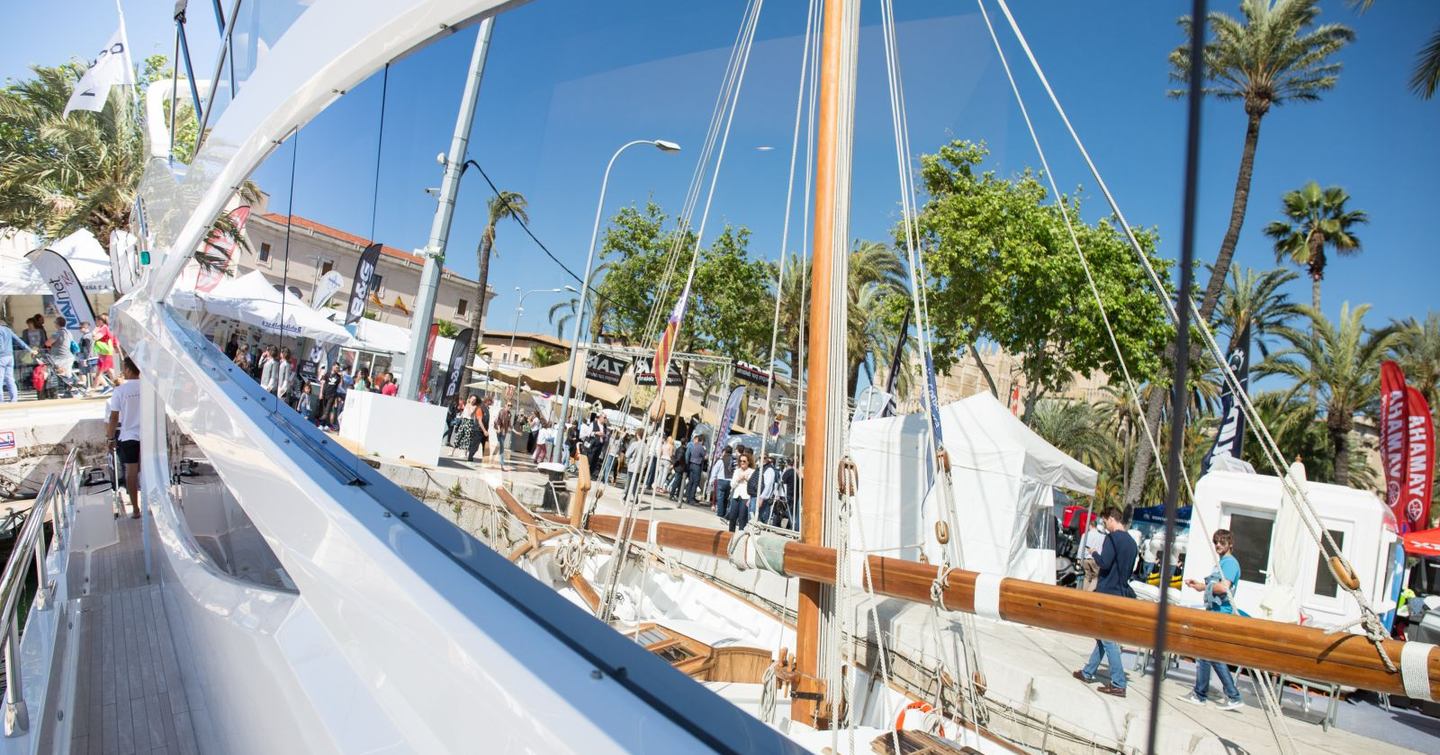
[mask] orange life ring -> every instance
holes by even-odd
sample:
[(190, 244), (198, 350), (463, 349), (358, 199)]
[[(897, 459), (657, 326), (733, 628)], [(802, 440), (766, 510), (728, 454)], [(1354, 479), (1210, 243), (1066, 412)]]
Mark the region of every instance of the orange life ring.
[(894, 728), (898, 731), (902, 729), (902, 725), (907, 712), (911, 710), (919, 710), (923, 713), (928, 713), (933, 711), (933, 706), (926, 702), (922, 701), (911, 701), (898, 712)]

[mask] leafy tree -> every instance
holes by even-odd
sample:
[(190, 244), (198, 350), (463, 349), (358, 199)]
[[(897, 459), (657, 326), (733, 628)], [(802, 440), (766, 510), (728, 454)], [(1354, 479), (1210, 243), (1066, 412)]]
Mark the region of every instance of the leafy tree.
[[(1315, 24), (1319, 15), (1318, 0), (1240, 0), (1241, 20), (1219, 11), (1206, 14), (1213, 37), (1203, 49), (1206, 85), (1203, 93), (1222, 100), (1241, 102), (1246, 116), (1246, 128), (1228, 226), (1220, 244), (1199, 309), (1200, 317), (1209, 320), (1220, 298), (1247, 210), (1261, 121), (1273, 107), (1292, 102), (1314, 101), (1335, 85), (1342, 65), (1331, 58), (1355, 37), (1353, 31), (1340, 24)], [(1194, 19), (1185, 15), (1178, 22), (1187, 40), (1170, 53), (1171, 80), (1184, 85), (1190, 74), (1189, 42)], [(1124, 502), (1134, 505), (1148, 476), (1152, 459), (1147, 448), (1136, 451), (1135, 472)], [(1146, 423), (1153, 431), (1158, 430), (1165, 397), (1158, 393), (1146, 405)], [(1171, 90), (1171, 96), (1184, 96), (1185, 89)]]
[(1363, 321), (1370, 305), (1361, 305), (1351, 308), (1347, 302), (1342, 308), (1339, 320), (1332, 324), (1321, 312), (1310, 308), (1303, 310), (1313, 323), (1309, 333), (1288, 326), (1277, 329), (1277, 335), (1289, 344), (1286, 348), (1272, 354), (1258, 366), (1260, 375), (1282, 375), (1295, 381), (1292, 391), (1302, 388), (1313, 388), (1324, 408), (1326, 429), (1330, 439), (1335, 483), (1343, 485), (1350, 484), (1351, 447), (1349, 438), (1355, 414), (1370, 407), (1379, 395), (1379, 360), (1395, 343), (1397, 333), (1392, 325), (1374, 331), (1366, 328)]
[(542, 367), (549, 366), (563, 362), (568, 358), (568, 355), (557, 349), (542, 345), (538, 345), (531, 349), (530, 358), (530, 362), (533, 367)]
[(481, 352), (484, 332), (483, 321), (488, 305), (488, 281), (490, 261), (494, 248), (497, 226), (502, 220), (511, 219), (524, 223), (528, 222), (527, 201), (521, 193), (510, 191), (501, 191), (487, 202), (487, 222), (476, 250), (478, 271), (477, 294), (477, 305), (472, 316), (473, 348), (478, 356)]
[[(928, 297), (937, 369), (947, 369), (966, 346), (984, 338), (1019, 356), (1031, 391), (1030, 404), (1046, 391), (1061, 390), (1075, 372), (1086, 374), (1096, 370), (1119, 375), (1119, 362), (1057, 206), (1050, 199), (1044, 185), (1030, 171), (1009, 180), (979, 169), (987, 153), (984, 146), (958, 140), (921, 159), (921, 176), (927, 197), (917, 220), (928, 276)], [(1076, 220), (1074, 229), (1088, 259), (1126, 365), (1137, 380), (1144, 381), (1160, 373), (1162, 350), (1172, 334), (1159, 300), (1142, 284), (1145, 275), (1121, 232), (1109, 220), (1090, 225)], [(1154, 246), (1155, 234), (1142, 230), (1135, 233), (1147, 251)], [(1069, 200), (1072, 218), (1080, 217), (1078, 202)], [(1166, 264), (1151, 254), (1150, 264), (1163, 271)]]
[(1306, 269), (1312, 281), (1312, 307), (1319, 311), (1321, 304), (1321, 285), (1327, 264), (1326, 247), (1343, 256), (1359, 254), (1362, 244), (1354, 232), (1354, 227), (1368, 222), (1368, 216), (1363, 210), (1350, 210), (1345, 207), (1351, 197), (1340, 187), (1334, 186), (1323, 189), (1312, 180), (1299, 189), (1285, 193), (1282, 210), (1287, 220), (1273, 221), (1265, 227), (1265, 234), (1273, 239), (1277, 262), (1289, 261)]

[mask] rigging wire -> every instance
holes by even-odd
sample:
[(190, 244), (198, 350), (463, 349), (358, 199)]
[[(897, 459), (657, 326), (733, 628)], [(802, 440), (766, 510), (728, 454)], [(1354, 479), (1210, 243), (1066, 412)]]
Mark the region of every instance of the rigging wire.
[(372, 210), (371, 215), (370, 238), (375, 239), (376, 223), (378, 213), (378, 196), (381, 173), (381, 159), (383, 152), (383, 137), (386, 117), (386, 107), (388, 100), (388, 77), (391, 63), (387, 62), (384, 67), (382, 77), (382, 86), (378, 128), (377, 133), (374, 176), (372, 187)]

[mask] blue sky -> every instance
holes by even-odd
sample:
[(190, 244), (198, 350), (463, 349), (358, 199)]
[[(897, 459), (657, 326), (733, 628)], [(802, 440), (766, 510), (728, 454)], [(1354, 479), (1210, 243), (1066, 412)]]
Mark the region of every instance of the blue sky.
[[(615, 147), (633, 138), (666, 138), (685, 145), (677, 156), (637, 148), (620, 159), (612, 175), (606, 211), (651, 197), (677, 211), (695, 161), (743, 5), (736, 0), (702, 2), (538, 0), (502, 16), (497, 23), (469, 151), (498, 184), (528, 196), (533, 231), (574, 270), (583, 266), (602, 170)], [(1372, 325), (1393, 317), (1424, 316), (1440, 278), (1440, 256), (1425, 231), (1437, 200), (1440, 101), (1420, 102), (1404, 86), (1416, 52), (1440, 22), (1440, 2), (1394, 0), (1358, 17), (1339, 0), (1324, 3), (1323, 20), (1349, 24), (1359, 38), (1339, 56), (1345, 65), (1338, 87), (1320, 103), (1287, 105), (1272, 112), (1263, 123), (1250, 207), (1237, 255), (1238, 263), (1268, 269), (1275, 259), (1261, 228), (1278, 215), (1281, 194), (1310, 180), (1343, 186), (1371, 217), (1360, 258), (1333, 260), (1324, 286), (1325, 309), (1333, 318), (1343, 301), (1373, 303)], [(1169, 98), (1165, 55), (1182, 40), (1174, 22), (1189, 2), (1118, 0), (1060, 3), (1015, 1), (1013, 11), (1131, 223), (1159, 227), (1163, 256), (1178, 257), (1183, 103)], [(374, 211), (377, 239), (408, 250), (425, 244), (435, 203), (423, 190), (440, 182), (434, 155), (447, 149), (474, 34), (473, 28), (441, 41), (392, 65), (384, 99), (384, 139), (377, 147), (382, 77), (377, 74), (300, 132), (293, 199), (296, 213), (367, 236)], [(992, 165), (1005, 174), (1039, 164), (974, 3), (908, 0), (896, 4), (913, 150), (926, 153), (951, 138), (984, 139), (992, 148)], [(727, 222), (752, 228), (752, 251), (772, 258), (778, 251), (805, 10), (803, 3), (771, 1), (764, 14), (712, 211), (710, 236)], [(858, 90), (853, 236), (885, 239), (898, 214), (898, 197), (877, 3), (866, 3)], [(0, 76), (21, 76), (30, 63), (55, 63), (101, 45), (116, 24), (111, 0), (54, 0), (7, 9), (12, 41), (0, 50)], [(1245, 122), (1239, 104), (1210, 102), (1205, 111), (1198, 258), (1212, 259), (1227, 221)], [(491, 281), (498, 293), (489, 327), (511, 327), (516, 289), (550, 288), (570, 282), (514, 225), (501, 226)], [(1107, 212), (1077, 153), (1005, 30), (1001, 34), (1062, 189), (1081, 186), (1091, 220)], [(462, 186), (447, 264), (470, 275), (489, 190), (473, 170)], [(171, 2), (125, 0), (127, 19), (137, 55), (172, 50)], [(255, 175), (279, 212), (290, 199), (291, 146), (276, 153)], [(190, 26), (197, 67), (209, 72), (216, 44), (209, 4), (196, 0)], [(549, 331), (546, 294), (529, 298), (520, 327)], [(1294, 285), (1292, 297), (1309, 302), (1308, 280)], [(1236, 3), (1220, 0), (1212, 5), (1233, 13)]]

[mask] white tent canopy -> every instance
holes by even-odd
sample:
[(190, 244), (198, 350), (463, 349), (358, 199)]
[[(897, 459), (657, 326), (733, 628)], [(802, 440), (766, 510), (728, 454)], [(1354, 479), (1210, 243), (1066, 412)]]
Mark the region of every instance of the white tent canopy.
[(83, 229), (45, 245), (32, 232), (0, 230), (0, 295), (46, 295), (52, 292), (35, 268), (23, 255), (35, 249), (45, 247), (58, 253), (69, 261), (76, 275), (88, 292), (110, 291), (112, 287), (110, 259), (106, 250), (95, 238), (89, 230)]
[[(940, 407), (943, 441), (951, 462), (953, 490), (960, 531), (950, 536), (958, 539), (965, 563), (952, 566), (1053, 584), (1055, 573), (1053, 526), (1054, 487), (1091, 494), (1097, 481), (1097, 473), (1046, 442), (987, 393)], [(925, 490), (930, 462), (927, 434), (928, 417), (919, 413), (898, 417), (880, 418), (854, 423), (850, 435), (849, 452), (858, 467), (860, 485), (851, 522), (851, 548), (914, 560), (923, 553), (932, 564), (946, 559), (934, 537), (935, 523), (943, 518), (938, 490)]]
[(245, 275), (223, 281), (210, 292), (177, 289), (172, 295), (172, 304), (179, 309), (202, 310), (209, 314), (237, 321), (276, 335), (310, 339), (325, 343), (348, 344), (352, 342), (350, 334), (342, 327), (332, 322), (287, 291), (279, 291), (257, 270)]

